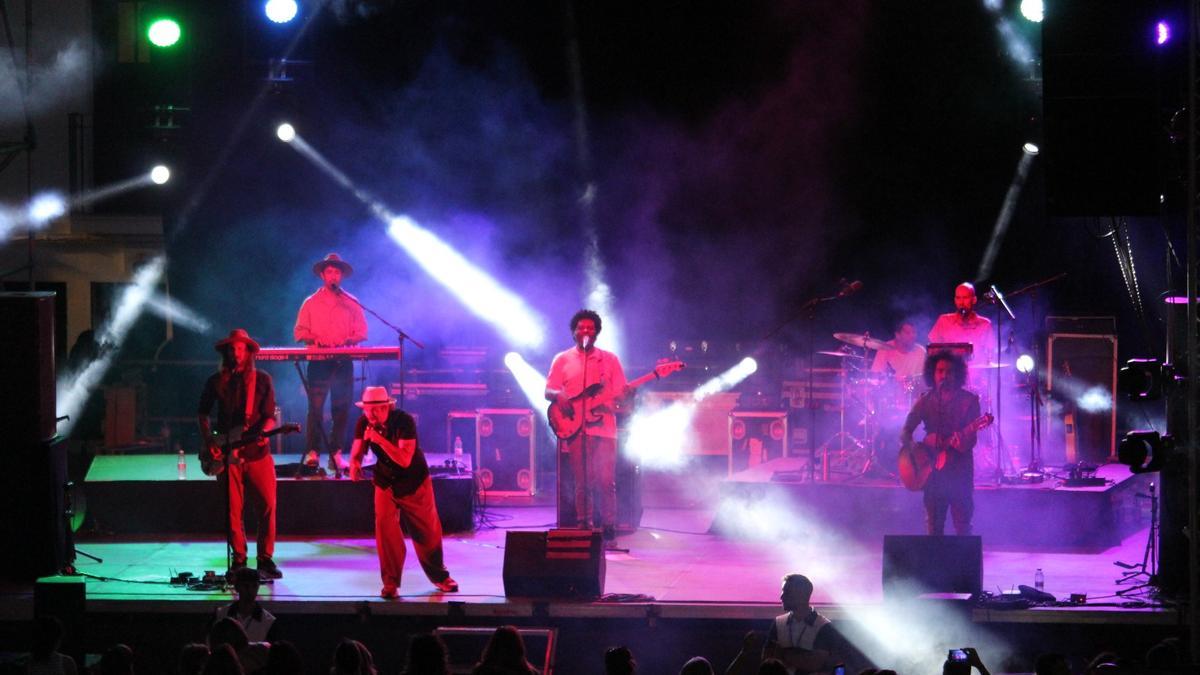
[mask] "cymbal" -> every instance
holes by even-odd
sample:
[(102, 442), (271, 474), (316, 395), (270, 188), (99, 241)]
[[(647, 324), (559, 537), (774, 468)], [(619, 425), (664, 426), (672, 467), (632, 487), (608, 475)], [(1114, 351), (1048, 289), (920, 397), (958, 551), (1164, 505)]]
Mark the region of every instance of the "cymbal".
[(989, 363), (970, 364), (967, 366), (971, 369), (997, 369), (1010, 367), (1012, 364), (1006, 363), (987, 362)]
[(849, 352), (839, 351), (816, 351), (817, 354), (841, 358), (847, 358), (860, 359), (864, 358), (863, 356)]
[(875, 350), (893, 350), (894, 347), (880, 340), (872, 338), (867, 335), (861, 335), (853, 333), (834, 333), (833, 337), (840, 341), (857, 347)]

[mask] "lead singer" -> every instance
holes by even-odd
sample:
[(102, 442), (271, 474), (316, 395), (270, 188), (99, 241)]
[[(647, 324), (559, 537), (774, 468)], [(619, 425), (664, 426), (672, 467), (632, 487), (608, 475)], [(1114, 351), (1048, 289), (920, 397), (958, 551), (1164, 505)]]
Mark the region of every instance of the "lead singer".
[(399, 518), (404, 519), (422, 568), (429, 579), (441, 592), (457, 592), (460, 588), (444, 566), (442, 529), (436, 507), (429, 468), (418, 443), (414, 418), (405, 411), (394, 409), (395, 403), (383, 386), (369, 386), (364, 389), (361, 401), (354, 404), (364, 411), (356, 423), (350, 463), (350, 476), (353, 481), (363, 478), (362, 462), (368, 445), (373, 448), (378, 459), (373, 473), (374, 491), (375, 533), (382, 583), (381, 598), (396, 598), (407, 553)]
[[(606, 540), (615, 539), (616, 508), (615, 467), (617, 447), (617, 430), (615, 406), (627, 393), (627, 382), (620, 360), (615, 354), (595, 347), (595, 341), (602, 328), (601, 317), (593, 310), (581, 309), (572, 316), (570, 326), (575, 345), (555, 356), (547, 379), (545, 398), (561, 408), (571, 408), (582, 423), (575, 433), (559, 440), (559, 452), (569, 456), (574, 483), (575, 526), (593, 528), (592, 499), (598, 499), (600, 506), (600, 523)], [(568, 526), (572, 523), (559, 522), (559, 526)]]

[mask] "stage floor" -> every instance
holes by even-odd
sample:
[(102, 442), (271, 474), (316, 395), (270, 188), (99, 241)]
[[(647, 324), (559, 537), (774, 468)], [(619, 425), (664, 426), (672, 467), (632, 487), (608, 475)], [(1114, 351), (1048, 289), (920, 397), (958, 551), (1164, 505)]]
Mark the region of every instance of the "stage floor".
[[(657, 604), (663, 616), (702, 618), (769, 618), (777, 614), (780, 578), (788, 572), (803, 572), (817, 584), (813, 603), (826, 607), (831, 617), (883, 602), (881, 577), (882, 541), (870, 546), (832, 531), (813, 542), (732, 540), (708, 532), (714, 514), (709, 510), (647, 509), (640, 530), (617, 540), (628, 552), (607, 552), (606, 592)], [(463, 590), (456, 594), (439, 594), (422, 573), (413, 554), (407, 558), (400, 603), (377, 598), (380, 583), (373, 539), (327, 537), (280, 540), (275, 554), (285, 578), (263, 587), (262, 597), (280, 612), (348, 612), (367, 600), (376, 612), (419, 613), (441, 611), (428, 605), (463, 603), (476, 613), (517, 616), (533, 611), (532, 603), (505, 599), (502, 575), (505, 535), (508, 529), (543, 530), (552, 526), (553, 509), (538, 506), (491, 508), (490, 515), (498, 527), (446, 536), (446, 563)], [(88, 611), (211, 611), (211, 602), (228, 600), (228, 591), (193, 591), (167, 584), (173, 573), (224, 569), (224, 546), (219, 540), (159, 537), (150, 541), (81, 540), (77, 549), (103, 559), (98, 563), (80, 555), (76, 566), (85, 576)], [(1077, 553), (999, 550), (984, 543), (983, 588), (993, 592), (1032, 584), (1035, 569), (1044, 570), (1047, 592), (1064, 599), (1071, 593), (1087, 594), (1088, 605), (1003, 612), (1002, 621), (1038, 621), (1117, 620), (1154, 623), (1173, 621), (1174, 612), (1143, 605), (1144, 596), (1117, 597), (1119, 572), (1113, 561), (1141, 562), (1147, 535), (1145, 530), (1127, 536), (1120, 545), (1100, 552)], [(608, 616), (629, 603), (554, 603), (572, 616)], [(976, 611), (976, 620), (990, 620), (986, 612)]]

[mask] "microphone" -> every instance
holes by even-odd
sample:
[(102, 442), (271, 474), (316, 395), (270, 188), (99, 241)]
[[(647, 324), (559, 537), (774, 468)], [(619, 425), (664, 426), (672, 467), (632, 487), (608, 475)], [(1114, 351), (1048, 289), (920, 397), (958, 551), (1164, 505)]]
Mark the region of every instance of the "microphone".
[(330, 285), (331, 291), (336, 295), (340, 295), (341, 293), (340, 285), (336, 283)]
[(839, 298), (851, 295), (861, 290), (865, 284), (860, 280), (856, 280), (848, 283), (844, 278), (840, 282), (843, 286), (837, 295)]
[(589, 347), (591, 339), (591, 336), (585, 335), (581, 337), (581, 348), (586, 351)]

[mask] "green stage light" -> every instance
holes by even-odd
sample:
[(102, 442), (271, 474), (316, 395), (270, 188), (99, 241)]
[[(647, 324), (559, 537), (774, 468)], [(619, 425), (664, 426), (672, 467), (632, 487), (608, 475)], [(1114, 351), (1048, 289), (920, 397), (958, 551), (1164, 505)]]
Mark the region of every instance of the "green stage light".
[(154, 45), (161, 48), (170, 47), (178, 43), (181, 37), (181, 28), (178, 22), (173, 19), (167, 18), (162, 18), (151, 22), (147, 30), (147, 36), (150, 42)]

